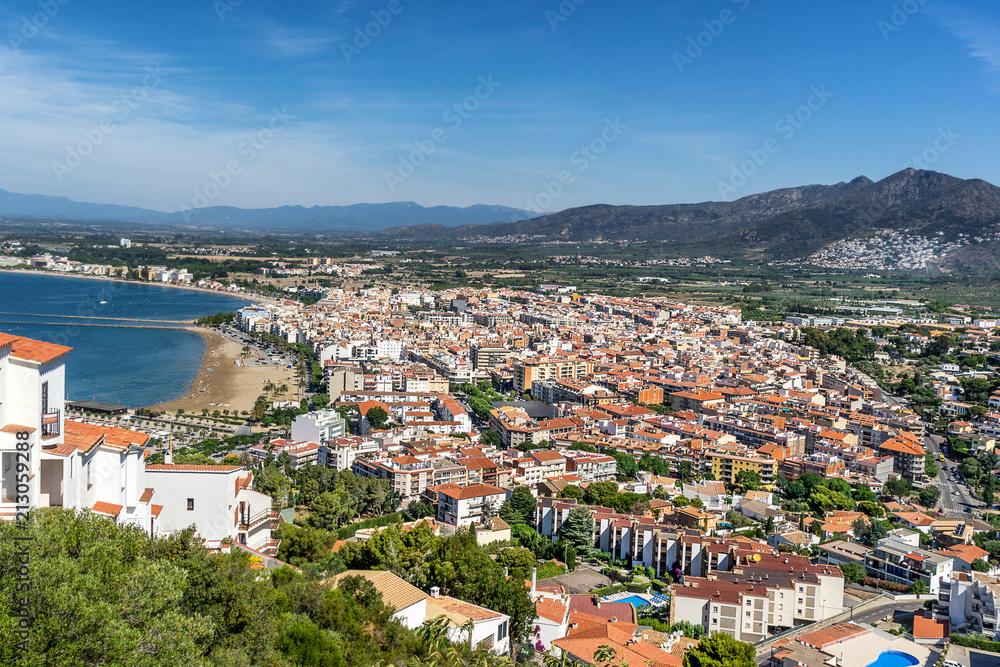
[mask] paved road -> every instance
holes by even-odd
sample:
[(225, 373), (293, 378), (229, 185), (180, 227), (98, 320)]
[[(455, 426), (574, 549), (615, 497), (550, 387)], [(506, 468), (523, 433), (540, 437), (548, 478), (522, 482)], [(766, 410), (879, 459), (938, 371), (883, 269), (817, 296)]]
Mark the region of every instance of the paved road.
[[(939, 503), (941, 507), (949, 517), (960, 518), (974, 518), (980, 516), (978, 511), (983, 505), (972, 497), (964, 478), (958, 469), (958, 464), (946, 460), (938, 463), (940, 470), (936, 482), (941, 491), (941, 499)], [(944, 441), (942, 436), (927, 434), (924, 440), (925, 449), (937, 458), (941, 451), (941, 446)]]

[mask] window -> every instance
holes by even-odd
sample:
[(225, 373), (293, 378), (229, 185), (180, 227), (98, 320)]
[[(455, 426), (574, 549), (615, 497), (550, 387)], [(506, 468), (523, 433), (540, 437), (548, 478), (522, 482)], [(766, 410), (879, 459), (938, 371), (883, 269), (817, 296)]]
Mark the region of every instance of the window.
[(801, 597), (798, 598), (798, 603), (801, 604), (803, 603), (803, 598)]
[(751, 616), (751, 612), (750, 611), (746, 611), (745, 615), (747, 616), (745, 617), (749, 617)]
[(713, 613), (718, 613), (719, 609), (718, 606), (713, 606)]
[(508, 631), (508, 622), (504, 621), (499, 627), (497, 635), (497, 642), (501, 641), (507, 637)]
[(194, 510), (194, 498), (187, 498), (187, 510), (190, 511)]

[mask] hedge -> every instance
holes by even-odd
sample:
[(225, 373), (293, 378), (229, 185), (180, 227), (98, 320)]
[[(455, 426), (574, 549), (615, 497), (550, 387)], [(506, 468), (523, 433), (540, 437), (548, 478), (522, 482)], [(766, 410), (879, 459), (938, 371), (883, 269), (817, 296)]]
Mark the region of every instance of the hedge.
[(341, 527), (335, 531), (338, 540), (347, 540), (354, 536), (358, 530), (377, 527), (382, 527), (397, 523), (403, 522), (403, 513), (398, 511), (391, 514), (364, 520), (360, 522)]
[(951, 634), (950, 639), (952, 643), (985, 651), (1000, 653), (1000, 642), (988, 640), (985, 635), (979, 634), (967, 635)]

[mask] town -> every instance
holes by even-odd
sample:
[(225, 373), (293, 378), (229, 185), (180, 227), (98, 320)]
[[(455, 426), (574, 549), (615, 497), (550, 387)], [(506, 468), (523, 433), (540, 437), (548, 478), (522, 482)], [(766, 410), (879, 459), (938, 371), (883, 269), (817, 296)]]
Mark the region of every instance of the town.
[[(109, 419), (121, 407), (63, 400), (65, 365), (73, 362), (70, 348), (8, 335), (0, 338), (0, 387), (6, 397), (0, 405), (4, 478), (0, 517), (9, 520), (29, 508), (83, 509), (154, 536), (177, 535), (192, 525), (211, 552), (245, 551), (266, 570), (323, 568), (368, 578), (404, 626), (417, 630), (444, 608), (455, 632), (469, 625), (468, 645), (520, 660), (539, 655), (598, 665), (595, 648), (607, 645), (626, 662), (675, 665), (713, 636), (726, 635), (762, 665), (825, 664), (833, 644), (842, 664), (863, 667), (873, 660), (872, 643), (926, 661), (1000, 640), (996, 614), (1000, 549), (993, 500), (998, 461), (1000, 392), (974, 397), (967, 382), (985, 375), (968, 363), (942, 363), (884, 388), (827, 348), (833, 334), (858, 335), (887, 359), (937, 346), (940, 356), (972, 350), (982, 363), (996, 353), (996, 322), (947, 314), (929, 335), (884, 332), (850, 321), (815, 318), (763, 325), (743, 321), (738, 307), (690, 305), (658, 298), (578, 294), (572, 286), (544, 285), (536, 290), (321, 289), (311, 304), (275, 297), (236, 312), (223, 329), (273, 346), (306, 346), (318, 366), (288, 400), (262, 398), (246, 429), (205, 456), (136, 427)], [(449, 598), (422, 570), (426, 562), (377, 555), (407, 549), (414, 530), (440, 539), (468, 534), (511, 579), (516, 571), (531, 608), (526, 612), (482, 599)], [(21, 483), (18, 451), (27, 453), (29, 481)]]

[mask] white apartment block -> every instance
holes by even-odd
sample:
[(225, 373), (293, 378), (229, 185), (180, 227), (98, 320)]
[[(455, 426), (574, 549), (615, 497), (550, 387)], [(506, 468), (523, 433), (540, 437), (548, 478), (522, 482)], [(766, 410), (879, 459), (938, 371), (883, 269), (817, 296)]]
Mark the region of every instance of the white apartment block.
[(343, 437), (346, 433), (346, 422), (338, 411), (331, 409), (326, 409), (307, 413), (296, 417), (291, 424), (290, 439), (300, 441), (310, 441), (322, 444), (328, 441)]
[(351, 470), (357, 458), (373, 458), (379, 453), (380, 447), (378, 442), (368, 438), (353, 436), (345, 436), (327, 441), (320, 448), (318, 465), (334, 469), (340, 471)]
[(272, 512), (270, 496), (252, 490), (253, 474), (242, 466), (188, 465), (163, 464), (146, 466), (146, 478), (154, 489), (153, 496), (163, 507), (159, 517), (159, 528), (162, 533), (178, 532), (192, 525), (196, 526), (198, 534), (208, 542), (218, 542), (227, 539), (262, 552), (273, 554), (278, 546), (271, 539), (272, 520), (276, 519), (276, 513)]
[(461, 527), (482, 523), (491, 516), (496, 516), (501, 506), (506, 499), (506, 490), (487, 484), (476, 484), (462, 487), (456, 484), (445, 484), (435, 487), (438, 501), (437, 519), (442, 522)]
[[(0, 520), (14, 520), (21, 512), (48, 507), (87, 510), (109, 517), (119, 523), (135, 525), (154, 536), (195, 525), (201, 537), (220, 541), (224, 536), (262, 551), (275, 546), (270, 544), (270, 497), (249, 490), (253, 475), (241, 467), (204, 466), (219, 477), (209, 485), (199, 466), (145, 466), (145, 448), (149, 435), (125, 429), (93, 425), (65, 419), (65, 357), (72, 348), (0, 333)], [(179, 514), (173, 508), (187, 503), (188, 497), (203, 499), (196, 512)], [(239, 510), (256, 522), (259, 509), (267, 509), (268, 519), (243, 527)], [(217, 502), (215, 497), (202, 494), (232, 495), (232, 502)], [(224, 479), (218, 473), (229, 471)]]

